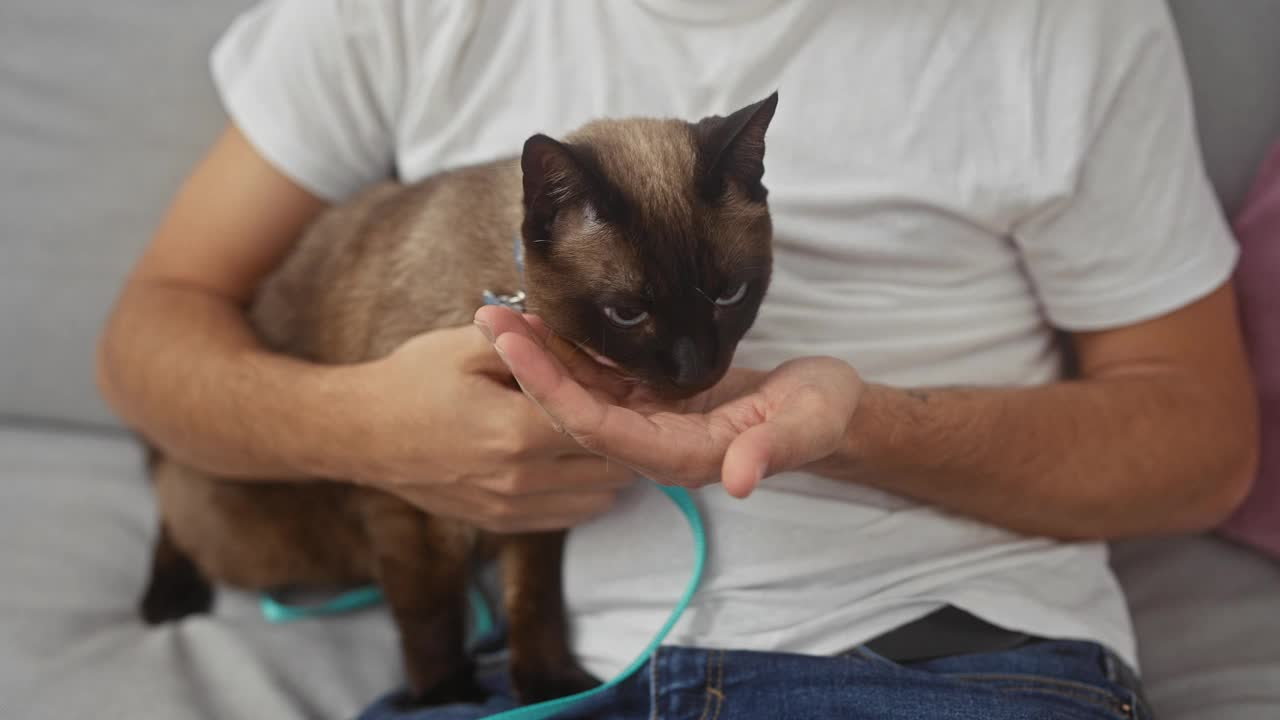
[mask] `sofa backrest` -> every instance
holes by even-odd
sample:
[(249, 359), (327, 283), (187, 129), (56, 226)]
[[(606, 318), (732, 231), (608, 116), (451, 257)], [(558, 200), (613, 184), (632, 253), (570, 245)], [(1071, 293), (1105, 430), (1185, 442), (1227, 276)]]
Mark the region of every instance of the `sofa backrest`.
[(113, 425), (115, 420), (99, 398), (93, 380), (94, 345), (113, 298), (181, 179), (216, 135), (225, 119), (211, 85), (207, 56), (218, 35), (252, 0), (176, 2), (169, 0), (120, 0), (98, 3), (69, 0), (5, 0), (0, 13), (0, 418)]
[[(207, 55), (220, 31), (253, 0), (77, 2), (73, 0), (5, 0), (0, 15), (0, 420), (116, 425), (97, 395), (93, 381), (94, 342), (124, 275), (142, 248), (178, 183), (225, 121), (208, 80)], [(1273, 0), (1172, 0), (1189, 61), (1208, 166), (1228, 210), (1235, 207), (1269, 139), (1280, 133), (1280, 3)]]
[(1235, 213), (1253, 180), (1268, 144), (1280, 138), (1280, 3), (1275, 0), (1172, 0), (1170, 4), (1180, 31), (1195, 100), (1200, 138), (1208, 169), (1227, 213)]

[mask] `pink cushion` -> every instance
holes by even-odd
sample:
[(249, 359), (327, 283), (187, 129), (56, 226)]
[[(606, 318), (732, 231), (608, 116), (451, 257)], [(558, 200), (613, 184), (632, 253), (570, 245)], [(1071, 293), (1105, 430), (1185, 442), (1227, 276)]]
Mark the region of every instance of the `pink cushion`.
[(1276, 558), (1280, 558), (1280, 144), (1276, 144), (1264, 163), (1256, 184), (1235, 221), (1234, 227), (1241, 246), (1241, 256), (1235, 279), (1243, 328), (1261, 404), (1261, 456), (1258, 476), (1250, 496), (1220, 530), (1230, 538), (1256, 546)]

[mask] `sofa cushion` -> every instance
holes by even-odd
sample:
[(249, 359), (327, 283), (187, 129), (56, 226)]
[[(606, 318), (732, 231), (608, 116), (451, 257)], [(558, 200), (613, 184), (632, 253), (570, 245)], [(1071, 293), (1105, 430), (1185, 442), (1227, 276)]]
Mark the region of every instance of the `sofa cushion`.
[[(0, 86), (6, 90), (0, 107), (0, 217), (4, 261), (0, 266), (0, 414), (83, 423), (114, 423), (92, 385), (93, 345), (112, 299), (178, 183), (225, 121), (209, 81), (206, 57), (216, 37), (251, 0), (212, 0), (190, 3), (131, 0), (95, 4), (69, 0), (5, 0), (0, 32)], [(1236, 205), (1268, 139), (1280, 125), (1280, 93), (1275, 92), (1274, 77), (1280, 66), (1280, 47), (1272, 32), (1280, 23), (1280, 4), (1270, 0), (1234, 0), (1225, 12), (1220, 0), (1176, 0), (1172, 3), (1183, 34), (1209, 169), (1229, 208)]]
[(147, 575), (156, 516), (139, 445), (126, 435), (5, 428), (0, 424), (0, 579), (0, 717), (33, 719), (235, 718), (348, 718), (401, 681), (398, 646), (391, 620), (379, 609), (330, 619), (269, 626), (259, 615), (255, 599), (244, 593), (220, 591), (214, 615), (194, 617), (175, 624), (147, 628), (135, 610)]
[(253, 0), (222, 0), (188, 3), (136, 0), (94, 4), (69, 0), (5, 0), (0, 21), (0, 159), (0, 349), (0, 415), (105, 424), (115, 422), (95, 392), (92, 366), (95, 340), (124, 276), (147, 240), (178, 183), (215, 136), (224, 119), (209, 78), (208, 53), (223, 28)]
[(1145, 683), (1155, 716), (1161, 720), (1273, 720), (1280, 717), (1280, 627), (1275, 614), (1280, 605), (1280, 565), (1250, 550), (1211, 536), (1135, 540), (1113, 545), (1113, 566), (1119, 575), (1134, 616)]
[[(106, 720), (153, 717), (180, 720), (203, 718), (345, 718), (401, 681), (393, 624), (381, 609), (281, 626), (264, 623), (251, 596), (225, 590), (219, 593), (215, 613), (152, 629), (141, 624), (135, 609), (145, 579), (155, 519), (140, 448), (126, 435), (6, 428), (0, 424), (0, 578), (0, 717), (34, 720), (91, 717)], [(1142, 664), (1153, 704), (1161, 720), (1272, 720), (1280, 715), (1280, 632), (1275, 632), (1274, 608), (1280, 607), (1280, 567), (1242, 548), (1208, 536), (1122, 543), (1113, 557), (1136, 617)]]
[(1277, 30), (1280, 26), (1280, 3), (1270, 0), (1171, 0), (1170, 5), (1181, 35), (1195, 103), (1201, 143), (1209, 173), (1229, 215), (1235, 213), (1248, 190), (1268, 144), (1280, 134), (1280, 93), (1277, 89), (1277, 78), (1280, 74), (1280, 44), (1277, 40)]
[(1234, 225), (1241, 249), (1241, 260), (1235, 279), (1243, 328), (1260, 403), (1260, 436), (1261, 448), (1257, 478), (1250, 496), (1221, 530), (1227, 536), (1251, 544), (1280, 559), (1280, 321), (1280, 166), (1280, 144), (1276, 144), (1266, 161), (1255, 185)]

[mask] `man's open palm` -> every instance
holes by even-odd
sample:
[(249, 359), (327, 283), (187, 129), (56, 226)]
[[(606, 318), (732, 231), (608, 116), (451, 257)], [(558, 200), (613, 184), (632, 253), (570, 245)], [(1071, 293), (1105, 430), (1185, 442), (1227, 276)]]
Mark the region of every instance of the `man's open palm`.
[(769, 373), (735, 368), (711, 390), (678, 403), (663, 403), (640, 386), (623, 379), (550, 333), (534, 316), (527, 320), (504, 308), (486, 306), (475, 315), (526, 394), (545, 411), (552, 421), (586, 448), (620, 462), (663, 484), (697, 487), (718, 481), (735, 497), (747, 497), (766, 475), (797, 468), (827, 457), (841, 447), (864, 385), (850, 365), (834, 358), (812, 357), (789, 361)]

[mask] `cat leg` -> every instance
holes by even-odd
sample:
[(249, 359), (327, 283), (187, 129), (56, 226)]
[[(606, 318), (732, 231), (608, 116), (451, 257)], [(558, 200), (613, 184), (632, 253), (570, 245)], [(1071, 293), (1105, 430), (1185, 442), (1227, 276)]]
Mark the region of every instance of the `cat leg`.
[(455, 702), (481, 702), (486, 695), (474, 682), (474, 668), (466, 652), (467, 607), (466, 599), (474, 531), (459, 522), (429, 516), (394, 496), (370, 493), (364, 504), (365, 521), (373, 555), (373, 569), (398, 629), (409, 688), (408, 705), (434, 705)]
[(156, 463), (153, 479), (163, 525), (170, 544), (191, 561), (205, 579), (245, 590), (272, 591), (284, 588), (344, 589), (370, 582), (368, 545), (362, 521), (351, 499), (359, 490), (328, 482), (284, 483), (227, 480), (163, 459)]
[(518, 698), (524, 703), (536, 702), (577, 693), (598, 685), (598, 681), (582, 669), (573, 657), (568, 644), (568, 631), (563, 599), (561, 571), (565, 531), (522, 534), (505, 540), (500, 551), (504, 603), (509, 623), (509, 644), (511, 652), (511, 678)]
[(175, 545), (165, 524), (161, 522), (154, 546), (149, 581), (140, 604), (140, 614), (145, 622), (152, 625), (183, 618), (189, 615), (208, 613), (211, 608), (214, 595), (212, 587), (188, 556)]

